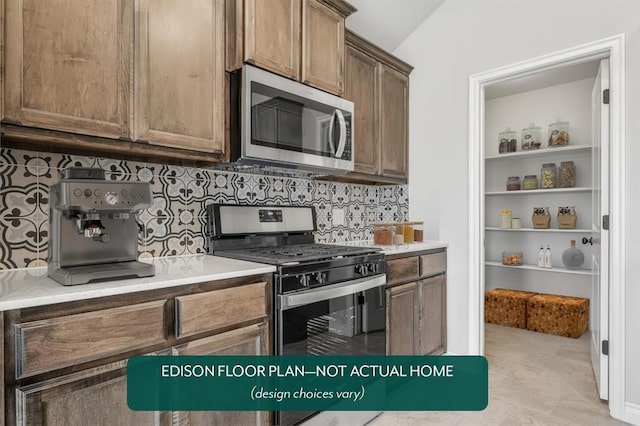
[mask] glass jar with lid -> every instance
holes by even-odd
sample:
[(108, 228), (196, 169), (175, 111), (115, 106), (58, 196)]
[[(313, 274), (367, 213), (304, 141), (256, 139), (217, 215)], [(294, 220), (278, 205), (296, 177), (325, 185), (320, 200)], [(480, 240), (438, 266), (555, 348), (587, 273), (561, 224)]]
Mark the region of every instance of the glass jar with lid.
[(576, 173), (576, 169), (573, 161), (568, 161), (564, 162), (561, 162), (559, 170), (558, 185), (561, 188), (570, 188), (575, 187)]
[(395, 232), (395, 226), (391, 224), (380, 223), (376, 224), (373, 224), (374, 231), (373, 232), (374, 241), (374, 245), (392, 245)]
[(533, 190), (538, 189), (538, 185), (537, 176), (535, 175), (525, 175), (523, 181), (523, 185), (522, 183), (523, 190)]
[(511, 176), (513, 177), (509, 177), (507, 181), (506, 186), (507, 191), (521, 190), (520, 176)]
[(556, 187), (557, 173), (556, 163), (545, 163), (542, 167), (541, 172), (540, 187), (544, 189), (554, 188)]
[(569, 143), (569, 122), (558, 119), (556, 122), (549, 124), (548, 142), (548, 146), (550, 147), (567, 146)]
[(513, 131), (508, 127), (507, 127), (504, 132), (500, 132), (498, 136), (499, 140), (499, 153), (503, 153), (516, 152), (517, 136), (517, 132)]
[(424, 240), (424, 228), (423, 230), (424, 222), (422, 221), (416, 221), (418, 222), (413, 222), (413, 226), (414, 242), (423, 242)]
[(530, 123), (528, 127), (523, 129), (522, 131), (521, 146), (522, 150), (533, 150), (541, 148), (541, 128), (534, 125), (534, 123)]

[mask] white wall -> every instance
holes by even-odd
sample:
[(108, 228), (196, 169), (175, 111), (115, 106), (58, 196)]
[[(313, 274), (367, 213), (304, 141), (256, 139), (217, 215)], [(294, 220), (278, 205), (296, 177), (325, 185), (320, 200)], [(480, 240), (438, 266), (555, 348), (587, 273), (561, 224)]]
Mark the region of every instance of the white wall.
[(469, 304), (468, 235), (468, 77), (473, 74), (618, 34), (626, 33), (626, 113), (627, 167), (630, 173), (626, 178), (627, 196), (627, 233), (626, 344), (627, 402), (640, 405), (640, 337), (640, 286), (637, 278), (640, 274), (640, 245), (634, 237), (640, 235), (640, 174), (636, 171), (640, 160), (640, 16), (640, 0), (447, 0), (393, 53), (415, 66), (410, 83), (410, 216), (425, 218), (427, 238), (449, 242), (448, 305), (448, 343), (450, 352), (464, 353), (468, 351), (468, 308)]

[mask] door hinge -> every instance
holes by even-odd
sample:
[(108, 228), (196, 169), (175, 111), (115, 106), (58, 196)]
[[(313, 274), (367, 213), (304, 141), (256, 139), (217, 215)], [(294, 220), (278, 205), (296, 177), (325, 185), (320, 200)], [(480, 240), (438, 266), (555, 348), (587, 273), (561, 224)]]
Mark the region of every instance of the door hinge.
[(609, 89), (605, 89), (603, 92), (603, 104), (609, 104), (610, 93)]
[(602, 354), (605, 355), (609, 355), (609, 344), (608, 340), (603, 340), (602, 343)]
[(602, 229), (607, 230), (609, 230), (609, 215), (604, 215), (602, 219)]

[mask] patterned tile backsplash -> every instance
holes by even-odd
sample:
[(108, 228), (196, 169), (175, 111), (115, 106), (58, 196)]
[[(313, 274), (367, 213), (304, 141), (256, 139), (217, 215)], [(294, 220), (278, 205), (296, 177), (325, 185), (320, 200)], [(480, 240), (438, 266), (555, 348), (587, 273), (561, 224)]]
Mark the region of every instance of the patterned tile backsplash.
[[(150, 183), (154, 197), (152, 207), (139, 213), (139, 221), (145, 226), (139, 237), (140, 257), (173, 256), (205, 252), (204, 228), (206, 224), (206, 206), (211, 203), (293, 205), (315, 206), (317, 216), (316, 242), (337, 242), (372, 238), (372, 223), (408, 220), (408, 193), (406, 185), (377, 186), (248, 174), (101, 158), (8, 149), (0, 149), (0, 269), (17, 268), (46, 265), (48, 249), (49, 186), (56, 182), (62, 169), (72, 166), (100, 167), (106, 170), (107, 180), (137, 180)], [(344, 209), (344, 224), (333, 224), (333, 210), (337, 208)]]

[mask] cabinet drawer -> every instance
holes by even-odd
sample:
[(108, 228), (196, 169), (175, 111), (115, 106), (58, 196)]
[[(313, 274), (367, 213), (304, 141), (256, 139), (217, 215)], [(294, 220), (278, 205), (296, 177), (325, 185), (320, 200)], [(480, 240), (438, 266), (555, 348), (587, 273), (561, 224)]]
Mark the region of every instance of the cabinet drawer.
[(184, 296), (176, 297), (176, 337), (184, 337), (263, 317), (267, 316), (266, 307), (266, 282), (260, 282), (236, 287)]
[(446, 271), (446, 253), (444, 252), (439, 253), (424, 255), (420, 256), (420, 276), (430, 276), (440, 274)]
[(393, 284), (418, 278), (419, 274), (419, 260), (417, 256), (410, 257), (391, 260), (386, 261), (387, 273), (387, 284)]
[(108, 309), (19, 324), (15, 325), (16, 353), (16, 377), (21, 378), (67, 366), (98, 359), (148, 346), (165, 342), (164, 323), (164, 300), (161, 300), (117, 308)]

